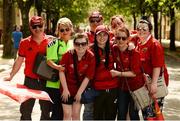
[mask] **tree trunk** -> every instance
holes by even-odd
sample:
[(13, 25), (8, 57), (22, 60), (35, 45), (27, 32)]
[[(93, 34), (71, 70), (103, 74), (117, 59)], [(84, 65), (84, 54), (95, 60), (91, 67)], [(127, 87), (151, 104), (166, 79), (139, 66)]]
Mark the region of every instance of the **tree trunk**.
[(7, 58), (12, 57), (12, 43), (11, 36), (13, 28), (12, 14), (13, 2), (10, 0), (3, 0), (3, 37), (2, 35), (3, 43), (3, 57)]
[(159, 39), (161, 44), (162, 34), (162, 10), (161, 8), (160, 17), (160, 27), (159, 31), (160, 29), (159, 34)]
[(170, 8), (170, 16), (171, 20), (169, 21), (171, 21), (170, 30), (170, 50), (172, 51), (176, 51), (175, 42), (175, 13), (174, 8)]
[(23, 37), (26, 37), (30, 35), (29, 26), (29, 11), (31, 7), (32, 6), (34, 1), (32, 0), (25, 0), (27, 1), (21, 0), (17, 0), (18, 5), (21, 11), (22, 17), (22, 25), (23, 23), (22, 28)]
[(157, 40), (158, 38), (158, 12), (156, 11), (153, 12), (154, 24), (154, 36)]
[(134, 12), (133, 14), (134, 26), (134, 30), (136, 30), (136, 26), (137, 22), (136, 17)]
[(29, 13), (29, 10), (25, 9), (21, 9), (22, 19), (22, 26), (23, 24), (22, 28), (23, 36), (24, 38), (30, 35), (29, 26), (29, 15), (28, 17)]

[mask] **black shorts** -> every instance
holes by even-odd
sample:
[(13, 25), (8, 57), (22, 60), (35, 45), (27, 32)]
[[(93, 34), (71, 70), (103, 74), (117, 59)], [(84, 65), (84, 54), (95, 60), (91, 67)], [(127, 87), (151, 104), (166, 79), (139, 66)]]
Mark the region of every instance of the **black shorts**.
[(63, 101), (61, 97), (61, 100), (62, 104), (66, 104), (70, 105), (74, 104), (72, 103), (75, 102), (74, 96), (71, 96), (69, 97), (67, 102)]

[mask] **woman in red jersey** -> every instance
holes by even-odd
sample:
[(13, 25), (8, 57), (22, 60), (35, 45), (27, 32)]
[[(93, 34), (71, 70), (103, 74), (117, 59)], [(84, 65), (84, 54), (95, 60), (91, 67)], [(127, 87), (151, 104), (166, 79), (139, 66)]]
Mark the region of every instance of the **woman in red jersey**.
[[(137, 33), (139, 38), (139, 42), (137, 45), (137, 49), (140, 53), (140, 58), (142, 62), (144, 72), (150, 76), (152, 80), (152, 81), (149, 87), (149, 91), (151, 95), (155, 95), (157, 91), (157, 81), (160, 75), (164, 74), (166, 85), (168, 85), (168, 75), (167, 70), (165, 64), (164, 56), (164, 52), (163, 48), (159, 42), (159, 41), (154, 38), (151, 33), (152, 27), (152, 25), (150, 21), (146, 19), (141, 19), (138, 24), (137, 29)], [(153, 108), (150, 107), (148, 107), (142, 111), (144, 119), (146, 119), (146, 117), (149, 117), (154, 116), (153, 111), (149, 111)], [(160, 107), (162, 111), (163, 106), (164, 98), (163, 96), (163, 98), (159, 98), (157, 99)], [(153, 113), (150, 113), (151, 112)]]
[(63, 55), (63, 56), (60, 62), (60, 65), (64, 65), (65, 69), (65, 71), (60, 71), (60, 79), (62, 86), (61, 90), (62, 94), (61, 99), (62, 97), (62, 104), (63, 108), (64, 116), (63, 120), (80, 120), (80, 116), (81, 104), (82, 106), (81, 102), (80, 104), (81, 96), (83, 92), (87, 86), (89, 82), (94, 76), (95, 65), (95, 61), (94, 54), (90, 51), (87, 49), (89, 48), (88, 43), (88, 39), (86, 35), (87, 34), (77, 34), (73, 42), (74, 46), (74, 51), (69, 51)]
[(118, 76), (119, 78), (118, 100), (118, 115), (117, 119), (120, 120), (126, 120), (128, 112), (128, 108), (129, 110), (129, 116), (131, 120), (139, 120), (138, 110), (136, 109), (134, 101), (130, 94), (130, 91), (133, 91), (138, 89), (142, 87), (145, 83), (143, 79), (143, 74), (141, 70), (140, 54), (135, 50), (136, 49), (130, 50), (128, 49), (129, 45), (129, 40), (130, 34), (128, 29), (126, 28), (120, 28), (115, 31), (115, 39), (116, 43), (117, 44), (113, 45), (113, 55), (116, 65), (116, 70), (111, 70), (112, 76), (114, 77)]

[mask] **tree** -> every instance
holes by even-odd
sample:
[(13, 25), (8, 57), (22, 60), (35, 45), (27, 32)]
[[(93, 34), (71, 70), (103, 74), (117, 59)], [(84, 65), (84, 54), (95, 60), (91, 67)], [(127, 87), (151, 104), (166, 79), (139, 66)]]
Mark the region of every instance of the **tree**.
[(21, 12), (22, 16), (22, 27), (23, 37), (26, 37), (30, 35), (29, 26), (28, 22), (29, 24), (29, 13), (30, 9), (33, 4), (34, 1), (32, 0), (16, 0), (19, 8)]
[(12, 42), (11, 37), (13, 26), (12, 15), (13, 1), (11, 0), (3, 0), (3, 34), (2, 38), (3, 42), (3, 57), (12, 57)]

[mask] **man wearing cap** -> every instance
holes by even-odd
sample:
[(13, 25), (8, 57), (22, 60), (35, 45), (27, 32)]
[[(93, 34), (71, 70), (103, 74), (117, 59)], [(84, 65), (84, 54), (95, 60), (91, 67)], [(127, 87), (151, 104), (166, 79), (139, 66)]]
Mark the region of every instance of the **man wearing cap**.
[[(31, 89), (43, 90), (44, 85), (45, 81), (39, 79), (38, 74), (37, 76), (34, 72), (33, 74), (33, 66), (35, 62), (35, 58), (38, 52), (39, 53), (45, 54), (46, 52), (46, 47), (48, 43), (48, 39), (45, 38), (44, 29), (44, 20), (42, 19), (43, 18), (38, 16), (34, 16), (30, 19), (29, 23), (29, 27), (31, 32), (31, 35), (20, 42), (20, 44), (18, 52), (18, 56), (14, 63), (12, 70), (10, 73), (9, 77), (4, 80), (9, 81), (10, 81), (19, 70), (21, 66), (25, 59), (25, 63), (24, 74), (25, 74), (24, 85)], [(32, 120), (31, 117), (32, 110), (34, 106), (35, 102), (35, 99), (32, 98), (24, 102), (20, 105), (20, 110), (21, 116), (20, 120)], [(49, 119), (50, 107), (50, 102), (42, 100), (39, 100), (40, 107), (41, 111), (41, 115), (40, 119), (43, 120), (47, 120)]]
[(90, 43), (93, 43), (94, 41), (94, 35), (96, 27), (103, 24), (103, 18), (100, 12), (99, 11), (95, 11), (91, 13), (89, 17), (90, 30), (91, 31), (87, 32), (88, 38)]

